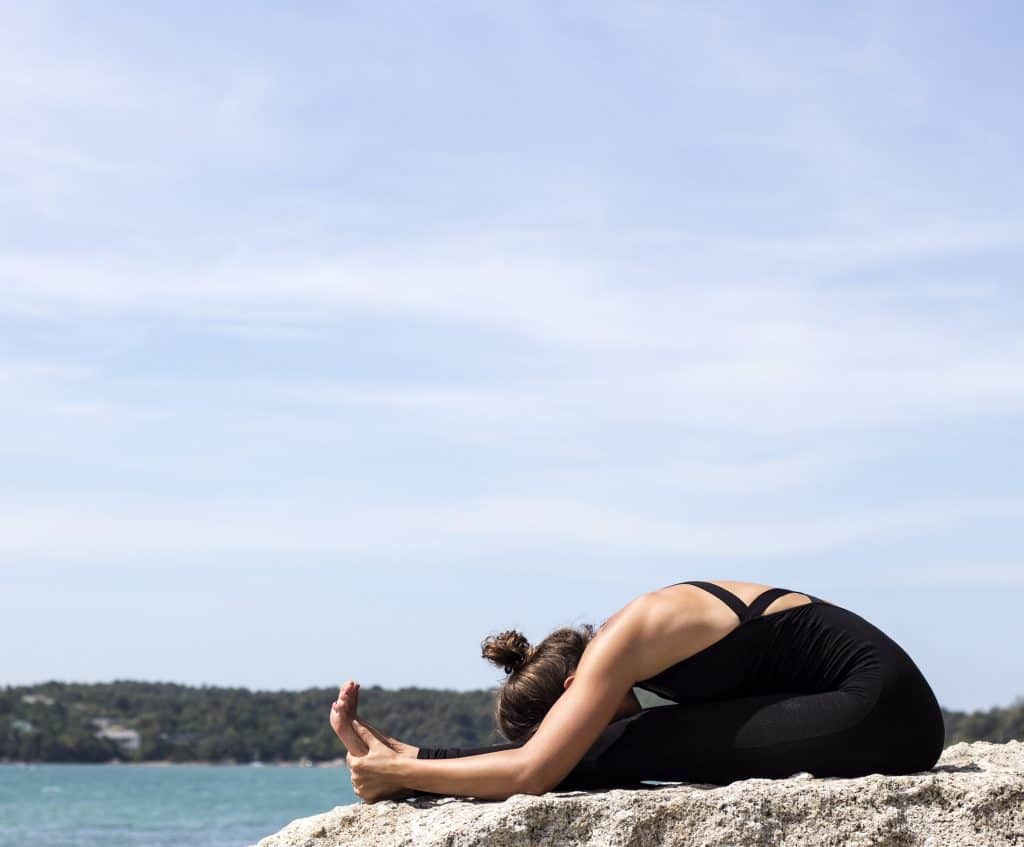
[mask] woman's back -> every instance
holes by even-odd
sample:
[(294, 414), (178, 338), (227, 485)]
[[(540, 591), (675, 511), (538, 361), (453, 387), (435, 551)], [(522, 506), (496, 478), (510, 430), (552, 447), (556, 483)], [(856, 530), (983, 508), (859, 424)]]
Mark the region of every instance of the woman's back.
[(671, 599), (697, 621), (682, 628), (686, 649), (678, 658), (638, 681), (636, 685), (678, 702), (695, 702), (786, 691), (807, 693), (839, 689), (858, 663), (871, 664), (875, 650), (869, 643), (885, 637), (859, 617), (813, 595), (777, 587), (723, 580), (719, 581), (692, 581), (667, 587), (659, 593), (699, 592), (701, 599)]
[(812, 596), (762, 584), (729, 580), (703, 581), (696, 580), (670, 585), (640, 596), (607, 620), (598, 631), (599, 635), (618, 623), (642, 615), (649, 636), (640, 649), (632, 655), (635, 677), (640, 687), (648, 687), (640, 683), (708, 649), (744, 625), (749, 615), (781, 614), (794, 608), (822, 601)]

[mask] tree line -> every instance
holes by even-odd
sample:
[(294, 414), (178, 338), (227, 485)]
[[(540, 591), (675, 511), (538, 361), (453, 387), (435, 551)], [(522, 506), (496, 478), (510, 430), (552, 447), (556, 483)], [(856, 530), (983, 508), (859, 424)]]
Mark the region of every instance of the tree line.
[[(248, 689), (118, 680), (110, 683), (90, 684), (51, 682), (33, 686), (0, 688), (0, 760), (24, 762), (105, 762), (109, 761), (232, 762), (330, 761), (345, 754), (328, 723), (329, 710), (338, 690), (331, 688), (313, 688), (300, 691), (252, 691)], [(502, 742), (493, 718), (495, 690), (457, 691), (410, 687), (391, 690), (375, 686), (360, 689), (360, 713), (369, 721), (398, 739), (421, 746), (475, 746)], [(968, 713), (944, 710), (947, 745), (959, 741), (1024, 739), (1024, 697), (1008, 707)], [(649, 706), (667, 702), (638, 689), (641, 704)]]

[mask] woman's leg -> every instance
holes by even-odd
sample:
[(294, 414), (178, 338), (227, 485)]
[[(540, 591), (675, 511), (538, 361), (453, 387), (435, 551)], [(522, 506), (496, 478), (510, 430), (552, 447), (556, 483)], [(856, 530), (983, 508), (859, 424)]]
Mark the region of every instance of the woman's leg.
[(750, 777), (783, 778), (805, 770), (816, 776), (858, 776), (870, 773), (908, 773), (932, 766), (915, 752), (921, 744), (894, 737), (890, 722), (874, 700), (852, 691), (831, 691), (813, 694), (774, 694), (692, 704), (676, 704), (651, 708), (611, 724), (557, 790), (604, 788), (633, 784), (645, 780), (723, 784)]
[(516, 748), (522, 746), (524, 742), (508, 742), (488, 746), (465, 748), (442, 748), (420, 747), (416, 758), (427, 759), (451, 758), (468, 756)]
[[(811, 695), (778, 694), (690, 704), (674, 704), (644, 709), (639, 713), (610, 724), (580, 762), (555, 790), (579, 790), (625, 786), (647, 780), (725, 783), (752, 776), (784, 777), (804, 769), (821, 776), (838, 768), (857, 771), (860, 765), (857, 748), (836, 749), (842, 731), (859, 720), (863, 710), (857, 697), (840, 691)], [(420, 748), (418, 758), (450, 758), (521, 746), (509, 743), (479, 748)]]
[[(941, 711), (919, 686), (892, 689), (878, 697), (871, 686), (853, 686), (848, 690), (803, 694), (785, 693), (654, 707), (610, 724), (574, 769), (554, 790), (580, 790), (628, 786), (647, 780), (724, 784), (749, 777), (784, 778), (803, 770), (817, 776), (855, 777), (873, 773), (902, 774), (931, 769), (942, 750)], [(522, 745), (510, 743), (477, 748), (420, 748), (420, 758), (442, 758), (471, 755)]]
[[(649, 780), (727, 784), (736, 779), (751, 777), (785, 777), (802, 770), (819, 775), (859, 775), (865, 765), (862, 749), (844, 734), (864, 716), (863, 700), (844, 691), (809, 695), (777, 694), (689, 704), (674, 704), (644, 709), (639, 713), (610, 724), (576, 767), (555, 789), (560, 791), (619, 787)], [(476, 748), (420, 748), (418, 758), (450, 758), (521, 746), (512, 743)]]

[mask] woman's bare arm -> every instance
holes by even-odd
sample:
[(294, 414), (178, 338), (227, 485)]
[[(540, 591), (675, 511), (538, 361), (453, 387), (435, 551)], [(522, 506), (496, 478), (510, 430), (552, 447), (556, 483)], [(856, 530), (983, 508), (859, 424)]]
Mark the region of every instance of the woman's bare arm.
[(503, 800), (514, 794), (529, 793), (524, 774), (522, 754), (524, 747), (449, 759), (417, 759), (397, 757), (393, 760), (395, 781), (410, 789), (448, 796), (468, 796), (484, 799)]
[(540, 794), (552, 789), (572, 771), (608, 725), (635, 680), (632, 657), (638, 654), (638, 640), (645, 636), (641, 604), (631, 604), (633, 614), (622, 614), (592, 641), (584, 652), (572, 683), (552, 707), (530, 740), (523, 747), (451, 759), (410, 759), (398, 757), (386, 762), (392, 778), (406, 787), (431, 793), (501, 800), (518, 793)]
[(622, 701), (637, 679), (637, 657), (644, 655), (649, 630), (646, 600), (642, 597), (629, 604), (609, 622), (585, 649), (570, 686), (551, 708), (534, 734), (524, 747), (527, 793), (539, 794), (553, 789), (571, 772), (608, 726)]

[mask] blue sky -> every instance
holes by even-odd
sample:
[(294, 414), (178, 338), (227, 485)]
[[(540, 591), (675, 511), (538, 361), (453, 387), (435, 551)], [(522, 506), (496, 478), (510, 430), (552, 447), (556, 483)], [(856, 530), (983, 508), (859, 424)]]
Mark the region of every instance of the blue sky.
[(1024, 535), (1024, 300), (1019, 273), (1024, 252), (1020, 14), (1017, 4), (752, 4), (467, 2), (390, 4), (4, 4), (0, 43), (0, 641), (6, 645), (0, 683), (131, 678), (283, 688), (341, 683), (481, 688), (501, 677), (478, 657), (483, 636), (514, 625), (536, 640), (557, 625), (602, 620), (638, 593), (685, 579), (744, 579), (814, 592), (864, 615), (909, 650), (947, 708), (988, 708), (1024, 695)]

